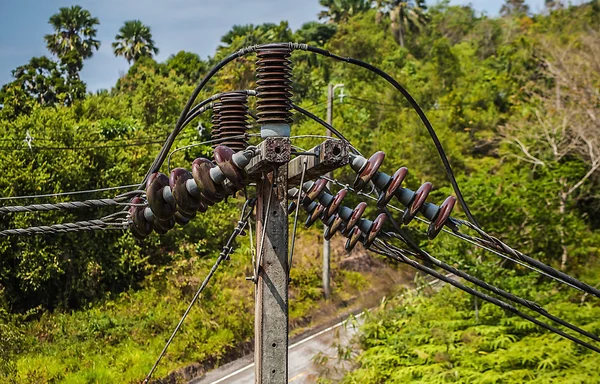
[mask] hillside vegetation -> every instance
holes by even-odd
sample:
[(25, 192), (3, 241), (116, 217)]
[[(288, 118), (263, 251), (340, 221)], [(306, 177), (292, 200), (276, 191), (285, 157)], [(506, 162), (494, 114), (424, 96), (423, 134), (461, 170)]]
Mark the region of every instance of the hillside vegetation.
[[(403, 84), (422, 106), (439, 135), (471, 210), (484, 229), (529, 255), (596, 285), (600, 244), (600, 96), (600, 1), (569, 7), (551, 1), (543, 14), (531, 15), (518, 0), (508, 1), (499, 17), (482, 16), (467, 6), (451, 6), (446, 2), (426, 8), (421, 1), (325, 1), (321, 18), (292, 32), (287, 23), (234, 26), (211, 58), (205, 61), (193, 52), (180, 52), (161, 64), (153, 59), (156, 49), (149, 28), (140, 22), (127, 22), (116, 37), (115, 52), (133, 64), (112, 89), (87, 93), (78, 73), (93, 54), (96, 20), (80, 8), (61, 11), (52, 23), (57, 35), (73, 11), (87, 20), (76, 45), (66, 45), (46, 35), (51, 57), (34, 58), (13, 72), (15, 79), (0, 90), (0, 196), (57, 193), (139, 183), (174, 124), (196, 82), (214, 64), (239, 48), (252, 44), (279, 41), (304, 42), (375, 64)], [(0, 238), (0, 377), (2, 382), (140, 382), (151, 367), (179, 317), (236, 224), (243, 198), (239, 197), (216, 205), (187, 225), (160, 236), (154, 234), (142, 242), (119, 230)], [(365, 325), (357, 349), (343, 356), (356, 368), (340, 381), (363, 383), (419, 381), (430, 382), (594, 382), (599, 361), (592, 353), (449, 288), (436, 295), (393, 299)], [(421, 122), (400, 94), (369, 71), (304, 52), (293, 53), (295, 102), (323, 117), (328, 83), (343, 83), (345, 98), (335, 97), (334, 126), (367, 156), (380, 149), (387, 153), (382, 169), (390, 174), (403, 165), (411, 170), (404, 184), (414, 189), (427, 180), (436, 186), (428, 201), (439, 203), (452, 192), (437, 153)], [(253, 285), (244, 279), (252, 273), (248, 239), (239, 237), (237, 253), (217, 273), (154, 377), (162, 377), (193, 362), (207, 367), (242, 352), (253, 336)], [(593, 332), (599, 332), (598, 300), (554, 284), (524, 268), (445, 235), (428, 242), (416, 222), (409, 227), (422, 246), (440, 259), (541, 304)], [(291, 321), (308, 325), (324, 305), (320, 283), (319, 229), (301, 231), (292, 277)], [(0, 222), (0, 230), (89, 219), (110, 214), (116, 210), (105, 208), (6, 215)], [(197, 99), (201, 100), (221, 91), (254, 88), (254, 58), (245, 57), (224, 68)], [(375, 285), (376, 274), (354, 272), (334, 265), (334, 301), (341, 302)], [(210, 114), (205, 114), (198, 125), (182, 131), (173, 148), (186, 146), (208, 138)], [(174, 153), (170, 165), (189, 168), (194, 157), (212, 157), (210, 146), (198, 146)], [(323, 127), (299, 115), (294, 116), (293, 134), (322, 134)], [(334, 174), (343, 183), (352, 183), (354, 173), (347, 168)], [(308, 149), (319, 139), (297, 139), (294, 144)], [(125, 190), (73, 197), (111, 197)], [(143, 50), (128, 44), (134, 37), (142, 42)], [(41, 201), (29, 199), (1, 203), (24, 204)], [(353, 207), (361, 198), (353, 195), (346, 204)], [(70, 196), (45, 201), (69, 201)], [(29, 134), (31, 147), (22, 141)]]

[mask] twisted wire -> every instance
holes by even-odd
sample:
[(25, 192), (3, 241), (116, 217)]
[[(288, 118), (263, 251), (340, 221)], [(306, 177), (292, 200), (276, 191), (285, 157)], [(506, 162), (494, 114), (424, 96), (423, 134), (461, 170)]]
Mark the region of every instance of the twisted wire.
[(134, 184), (130, 185), (126, 185), (122, 186), (110, 187), (96, 189), (76, 191), (66, 192), (47, 194), (38, 195), (20, 196), (0, 197), (0, 201), (7, 200), (29, 199), (33, 199), (51, 197), (55, 197), (71, 195), (82, 194), (87, 194), (114, 190), (131, 188), (138, 187), (138, 184)]
[(0, 214), (31, 212), (58, 210), (66, 210), (86, 208), (96, 207), (119, 206), (145, 206), (148, 204), (134, 204), (126, 202), (122, 202), (123, 198), (114, 199), (110, 199), (95, 199), (82, 201), (78, 201), (54, 203), (35, 204), (24, 206), (8, 206), (0, 207)]
[(36, 226), (25, 228), (9, 229), (0, 231), (0, 237), (4, 237), (16, 235), (20, 236), (42, 234), (49, 234), (70, 232), (115, 229), (126, 230), (128, 226), (127, 221), (117, 222), (108, 222), (101, 219), (94, 219), (90, 220), (68, 223), (56, 224), (48, 226)]
[(557, 270), (538, 260), (526, 255), (519, 251), (514, 249), (495, 237), (488, 234), (477, 226), (467, 221), (461, 220), (455, 220), (456, 222), (476, 231), (482, 238), (475, 237), (463, 234), (463, 236), (467, 237), (473, 241), (487, 246), (509, 255), (516, 259), (535, 267), (543, 271), (559, 280), (576, 287), (585, 292), (600, 298), (600, 290), (585, 283), (563, 272)]
[[(413, 255), (427, 261), (444, 270), (462, 278), (478, 286), (494, 293), (506, 299), (519, 304), (557, 323), (594, 340), (600, 342), (600, 338), (594, 334), (578, 327), (560, 318), (553, 315), (536, 302), (522, 298), (484, 281), (441, 261), (419, 247), (400, 227), (389, 211), (390, 210), (384, 209), (394, 228), (399, 233), (387, 233), (387, 235), (398, 239), (405, 243), (414, 251)], [(389, 248), (399, 251), (401, 249), (388, 243)]]

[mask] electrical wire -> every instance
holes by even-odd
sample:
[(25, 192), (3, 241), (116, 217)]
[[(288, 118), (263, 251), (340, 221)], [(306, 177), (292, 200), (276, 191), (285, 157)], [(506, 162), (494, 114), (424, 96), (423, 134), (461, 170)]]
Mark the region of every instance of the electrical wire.
[(133, 184), (131, 185), (127, 185), (112, 187), (101, 188), (88, 190), (84, 190), (68, 192), (64, 192), (48, 194), (37, 195), (17, 196), (4, 197), (0, 197), (0, 201), (7, 200), (30, 199), (34, 199), (52, 197), (66, 196), (70, 195), (85, 194), (89, 194), (108, 191), (138, 187), (138, 184)]
[[(256, 199), (246, 200), (246, 201), (243, 207), (238, 223), (219, 256), (195, 294), (187, 308), (162, 350), (150, 371), (147, 375), (143, 382), (144, 384), (148, 383), (159, 364), (180, 328), (196, 302), (223, 260), (228, 260), (233, 250), (232, 243), (238, 235), (242, 233), (252, 212)], [(247, 213), (246, 212), (247, 207), (251, 207)]]
[(503, 301), (471, 288), (465, 285), (447, 277), (440, 273), (411, 259), (406, 255), (411, 253), (406, 250), (397, 251), (389, 248), (387, 243), (379, 239), (375, 239), (377, 245), (368, 248), (374, 252), (391, 258), (437, 278), (483, 300), (498, 306), (503, 309), (510, 312), (543, 328), (568, 339), (582, 346), (595, 352), (600, 353), (600, 349), (595, 346), (583, 341), (578, 338), (573, 336), (522, 312), (513, 306)]
[[(270, 216), (270, 208), (272, 196), (274, 193), (274, 188), (277, 177), (277, 169), (274, 169), (273, 182), (269, 191), (269, 197), (268, 197), (266, 210), (261, 212), (264, 217), (261, 218), (261, 229), (262, 227), (261, 239), (259, 249), (257, 256), (258, 257), (257, 262), (255, 266), (253, 280), (256, 284), (258, 281), (259, 270), (262, 260), (263, 250), (265, 237), (267, 230), (268, 220)], [(263, 178), (264, 180), (264, 173)]]
[(25, 228), (9, 229), (0, 231), (0, 237), (15, 236), (23, 236), (28, 235), (62, 233), (68, 232), (87, 231), (115, 229), (125, 230), (128, 226), (127, 220), (118, 222), (106, 221), (113, 215), (99, 219), (95, 219), (77, 222), (56, 224), (48, 226), (34, 226)]
[[(557, 323), (594, 340), (600, 342), (600, 338), (592, 333), (584, 330), (564, 320), (549, 313), (540, 305), (532, 301), (527, 300), (503, 290), (497, 287), (449, 265), (431, 255), (427, 252), (421, 249), (400, 226), (394, 218), (388, 208), (383, 209), (395, 229), (396, 233), (387, 233), (392, 237), (399, 239), (411, 248), (416, 254), (416, 256), (437, 266), (480, 287), (490, 291), (506, 299), (519, 304)], [(400, 249), (390, 244), (387, 245), (391, 248), (396, 250)]]
[(0, 214), (32, 212), (58, 210), (66, 210), (97, 207), (118, 206), (146, 206), (146, 203), (141, 204), (137, 204), (126, 202), (122, 202), (122, 198), (117, 199), (101, 199), (55, 203), (45, 204), (36, 204), (25, 206), (6, 206), (0, 207)]
[(47, 151), (57, 151), (80, 150), (94, 149), (109, 148), (121, 148), (137, 146), (146, 145), (161, 144), (165, 141), (164, 140), (156, 141), (140, 142), (124, 144), (106, 145), (89, 146), (75, 147), (42, 147), (34, 146), (31, 148), (27, 147), (16, 148), (4, 147), (0, 147), (0, 150), (5, 151), (36, 151), (40, 150)]
[(300, 203), (302, 193), (301, 189), (304, 182), (305, 175), (307, 168), (307, 162), (305, 158), (303, 164), (303, 169), (301, 174), (300, 185), (299, 183), (300, 188), (298, 191), (298, 195), (296, 205), (294, 218), (292, 235), (291, 248), (288, 265), (288, 277), (292, 267), (293, 257), (295, 248), (295, 244), (297, 225), (299, 210), (301, 204)]
[(301, 49), (328, 57), (364, 68), (376, 74), (384, 79), (400, 92), (411, 105), (418, 115), (425, 126), (436, 148), (441, 159), (447, 175), (459, 202), (468, 219), (475, 225), (479, 227), (477, 222), (471, 213), (469, 208), (461, 192), (448, 159), (441, 143), (433, 127), (424, 112), (416, 101), (408, 91), (386, 72), (372, 65), (357, 59), (349, 57), (342, 57), (321, 48), (309, 46), (303, 46)]
[[(451, 236), (458, 238), (484, 250), (494, 254), (504, 259), (515, 263), (560, 283), (562, 283), (580, 291), (584, 292), (583, 290), (576, 286), (555, 277), (541, 270), (531, 266), (523, 262), (506, 255), (496, 250), (470, 239), (471, 237), (460, 232), (451, 231), (442, 227), (442, 231)], [(342, 183), (336, 179), (325, 176), (320, 177), (324, 179), (353, 192), (360, 196), (363, 196), (377, 202), (377, 198), (365, 193), (361, 191), (357, 191), (346, 184)], [(415, 216), (415, 220), (425, 224), (430, 225), (429, 221), (418, 216)], [(386, 206), (403, 214), (404, 210), (391, 204)]]

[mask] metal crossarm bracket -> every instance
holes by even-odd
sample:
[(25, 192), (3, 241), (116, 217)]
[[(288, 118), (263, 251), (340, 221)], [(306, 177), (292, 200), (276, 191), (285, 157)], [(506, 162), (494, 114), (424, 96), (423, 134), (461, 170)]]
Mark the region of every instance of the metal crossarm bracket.
[(290, 161), (291, 155), (291, 143), (288, 137), (268, 137), (258, 145), (258, 155), (254, 157), (246, 167), (246, 170), (251, 180), (256, 180), (260, 178), (263, 172), (272, 171), (274, 167), (282, 165)]
[(288, 163), (288, 183), (290, 188), (299, 184), (304, 168), (304, 164), (306, 161), (306, 167), (305, 180), (311, 180), (323, 175), (331, 171), (341, 167), (349, 163), (349, 147), (347, 142), (335, 139), (329, 139), (310, 150), (314, 155), (300, 155)]

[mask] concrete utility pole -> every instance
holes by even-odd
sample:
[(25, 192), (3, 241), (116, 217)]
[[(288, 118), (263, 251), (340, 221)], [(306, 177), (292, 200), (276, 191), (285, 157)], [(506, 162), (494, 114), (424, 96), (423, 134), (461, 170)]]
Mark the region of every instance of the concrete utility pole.
[[(323, 268), (322, 275), (324, 295), (326, 299), (330, 298), (331, 291), (330, 286), (330, 251), (331, 253), (330, 243), (328, 240), (324, 240), (323, 249)], [(337, 88), (344, 87), (344, 84), (335, 84), (330, 83), (328, 86), (327, 109), (327, 114), (326, 119), (328, 124), (332, 125), (333, 115), (333, 103), (335, 91)], [(331, 131), (327, 128), (326, 133), (327, 136), (331, 137)], [(325, 175), (331, 179), (332, 175), (330, 172)], [(330, 183), (328, 183), (327, 188), (331, 187)]]
[(259, 268), (256, 297), (255, 333), (257, 337), (255, 344), (255, 361), (256, 383), (287, 383), (288, 371), (287, 359), (288, 353), (288, 228), (287, 205), (287, 164), (269, 173), (258, 184), (259, 195), (257, 203), (257, 245), (259, 253), (262, 242), (262, 262)]
[(298, 187), (304, 173), (304, 181), (313, 179), (349, 163), (348, 143), (330, 139), (310, 150), (313, 155), (300, 155), (291, 160), (291, 143), (287, 137), (268, 137), (258, 147), (259, 155), (253, 158), (246, 169), (251, 180), (258, 183), (256, 239), (258, 271), (256, 276), (255, 337), (255, 384), (274, 384), (287, 383), (288, 367), (288, 253), (288, 194), (291, 187)]

